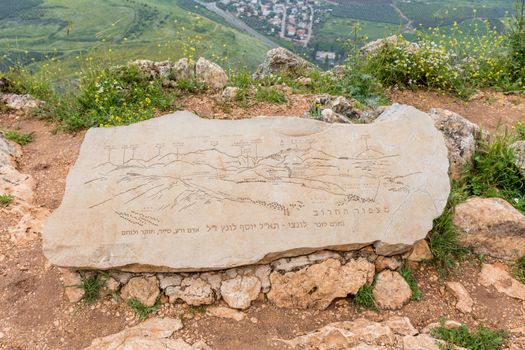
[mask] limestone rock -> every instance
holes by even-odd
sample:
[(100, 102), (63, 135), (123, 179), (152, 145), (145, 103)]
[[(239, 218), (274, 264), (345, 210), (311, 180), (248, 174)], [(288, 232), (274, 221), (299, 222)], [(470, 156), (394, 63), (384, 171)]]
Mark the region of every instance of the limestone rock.
[(174, 64), (170, 77), (175, 80), (192, 81), (195, 77), (195, 71), (196, 65), (194, 61), (191, 61), (186, 58), (182, 58)]
[(324, 261), (330, 259), (335, 259), (339, 260), (341, 258), (337, 253), (329, 251), (321, 251), (313, 254), (295, 257), (286, 258), (282, 258), (271, 263), (272, 268), (276, 271), (289, 272), (301, 268), (305, 266)]
[(61, 278), (65, 289), (66, 296), (71, 303), (76, 303), (80, 301), (84, 297), (85, 291), (80, 287), (82, 283), (82, 277), (78, 272), (67, 269), (60, 268), (59, 270), (61, 274)]
[(464, 166), (472, 161), (472, 157), (477, 149), (479, 141), (481, 137), (481, 131), (480, 127), (464, 118), (458, 114), (444, 109), (433, 108), (428, 113), (434, 121), (436, 126), (443, 134), (449, 152), (450, 170), (451, 179), (459, 179)]
[(336, 113), (331, 109), (329, 108), (325, 108), (327, 109), (322, 109), (322, 110), (318, 119), (324, 122), (331, 123), (350, 123), (351, 121), (347, 118), (346, 117)]
[(305, 74), (315, 70), (315, 67), (307, 61), (297, 56), (285, 48), (280, 47), (269, 50), (263, 63), (259, 65), (255, 74), (254, 73), (254, 78), (261, 79), (267, 76), (275, 75), (279, 74), (288, 76), (294, 78), (302, 77)]
[[(63, 202), (46, 223), (43, 240), (43, 252), (54, 265), (84, 269), (117, 269), (139, 272), (182, 272), (225, 269), (252, 264), (263, 264), (285, 256), (305, 255), (323, 249), (347, 251), (382, 241), (389, 255), (410, 248), (415, 241), (423, 239), (431, 229), (433, 219), (440, 215), (446, 203), (449, 191), (447, 151), (443, 139), (428, 115), (408, 106), (399, 106), (394, 110), (388, 109), (371, 125), (335, 125), (302, 118), (265, 117), (241, 120), (218, 120), (202, 119), (188, 112), (180, 112), (127, 126), (111, 128), (93, 128), (86, 133), (78, 159), (68, 177)], [(244, 146), (248, 140), (259, 140), (256, 146)], [(153, 201), (153, 194), (161, 196)]]
[(226, 74), (222, 68), (218, 65), (201, 57), (196, 63), (195, 72), (196, 81), (206, 84), (206, 86), (212, 89), (222, 89), (226, 86), (228, 82), (228, 78)]
[(409, 301), (412, 295), (412, 292), (409, 285), (399, 273), (388, 270), (384, 270), (377, 275), (376, 282), (373, 291), (373, 295), (378, 306), (384, 309), (389, 309), (394, 310), (400, 308)]
[(158, 276), (160, 287), (163, 290), (170, 286), (178, 286), (181, 284), (182, 280), (183, 279), (181, 275), (177, 274), (158, 274)]
[(222, 98), (226, 101), (232, 101), (236, 99), (239, 89), (238, 87), (233, 87), (229, 86), (224, 89), (222, 93)]
[(230, 307), (238, 309), (247, 309), (251, 304), (251, 302), (257, 298), (261, 289), (261, 283), (257, 277), (238, 276), (232, 279), (223, 281), (221, 285), (221, 295), (224, 300)]
[(270, 266), (266, 265), (261, 265), (256, 267), (254, 271), (254, 275), (261, 281), (261, 292), (266, 293), (270, 290), (271, 286), (271, 285), (269, 277), (271, 272), (271, 270)]
[(139, 276), (141, 277), (134, 277), (129, 280), (126, 285), (123, 286), (121, 290), (121, 296), (124, 300), (135, 299), (145, 306), (153, 306), (155, 303), (160, 293), (159, 288), (159, 282), (155, 276), (145, 277)]
[(93, 340), (91, 345), (83, 350), (178, 350), (184, 350), (211, 349), (203, 344), (197, 344), (193, 347), (179, 339), (168, 339), (175, 331), (179, 330), (183, 327), (182, 323), (179, 319), (167, 318), (152, 318), (136, 326), (125, 329), (118, 333)]
[(432, 253), (430, 249), (426, 240), (420, 240), (415, 243), (411, 252), (407, 258), (408, 261), (412, 261), (419, 262), (427, 260), (431, 260), (433, 257)]
[(519, 168), (521, 175), (525, 177), (525, 141), (521, 140), (523, 141), (517, 141), (512, 144), (511, 147), (513, 149), (515, 156), (515, 163), (518, 168)]
[(168, 287), (164, 293), (169, 297), (169, 303), (175, 303), (177, 299), (181, 299), (187, 304), (196, 306), (213, 304), (215, 300), (215, 296), (210, 284), (200, 278), (188, 277), (183, 279), (180, 286), (172, 287)]
[[(440, 350), (441, 348), (435, 338), (432, 337), (426, 334), (420, 334), (416, 336), (407, 336), (403, 337), (402, 342), (403, 350)], [(454, 348), (459, 350), (458, 346)]]
[(493, 285), (499, 293), (503, 293), (513, 298), (525, 300), (525, 285), (521, 283), (511, 276), (506, 270), (503, 264), (499, 263), (492, 264), (483, 264), (479, 277), (479, 282), (486, 287)]
[(457, 300), (456, 307), (458, 310), (466, 314), (472, 312), (473, 300), (468, 292), (462, 284), (458, 282), (445, 282), (447, 287), (453, 294)]
[(132, 64), (136, 66), (146, 77), (147, 79), (151, 80), (159, 78), (168, 79), (174, 66), (170, 61), (155, 62), (150, 60), (135, 60)]
[(330, 259), (320, 263), (307, 267), (295, 272), (290, 272), (283, 274), (274, 271), (270, 276), (271, 284), (271, 289), (267, 296), (274, 303), (279, 307), (307, 309), (305, 308), (312, 308), (321, 310), (326, 309), (335, 298), (345, 297), (349, 294), (355, 294), (361, 286), (372, 281), (374, 274), (374, 265), (363, 259), (349, 261), (346, 265), (341, 265), (340, 261), (334, 259)]
[(456, 227), (458, 227), (464, 234), (460, 236), (460, 240), (465, 245), (472, 248), (476, 253), (489, 255), (496, 258), (511, 260), (516, 260), (525, 254), (525, 216), (518, 211), (503, 199), (497, 198), (482, 198), (474, 197), (456, 206), (453, 221)]
[(410, 322), (409, 318), (405, 317), (398, 316), (394, 316), (382, 322), (384, 325), (389, 327), (395, 334), (405, 336), (413, 336), (418, 334), (418, 332)]
[(117, 292), (119, 289), (121, 284), (114, 278), (112, 277), (110, 277), (106, 280), (105, 287), (108, 292)]
[(42, 107), (44, 104), (44, 102), (36, 99), (29, 94), (25, 94), (21, 95), (12, 93), (6, 93), (1, 95), (0, 96), (0, 102), (4, 103), (8, 108), (26, 113), (34, 109)]
[(216, 317), (232, 319), (236, 321), (242, 321), (247, 316), (244, 313), (237, 310), (226, 307), (220, 306), (214, 306), (206, 308), (206, 312), (210, 315)]
[(386, 269), (393, 270), (393, 271), (398, 269), (398, 268), (402, 266), (402, 260), (397, 257), (387, 257), (379, 256), (375, 261), (375, 268), (377, 272), (380, 272)]
[(312, 104), (310, 110), (322, 110), (318, 119), (330, 123), (367, 123), (372, 121), (370, 113), (367, 113), (355, 107), (359, 103), (355, 100), (349, 100), (342, 96), (333, 96), (324, 94), (317, 97)]
[(416, 43), (409, 42), (403, 38), (397, 35), (393, 35), (388, 37), (375, 40), (368, 43), (361, 48), (361, 51), (365, 57), (373, 56), (379, 53), (388, 45), (402, 47), (409, 53), (416, 53), (419, 49), (419, 45)]
[[(364, 319), (356, 319), (358, 320), (331, 323), (319, 329), (305, 335), (283, 342), (293, 349), (327, 349), (387, 349), (396, 345), (396, 337), (393, 331), (386, 325)], [(373, 347), (366, 347), (366, 345), (371, 346)]]

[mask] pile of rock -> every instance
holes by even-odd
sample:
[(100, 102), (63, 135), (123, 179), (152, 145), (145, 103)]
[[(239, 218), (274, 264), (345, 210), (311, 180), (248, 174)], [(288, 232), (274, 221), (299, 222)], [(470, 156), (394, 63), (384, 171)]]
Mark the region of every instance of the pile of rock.
[(376, 110), (364, 110), (361, 108), (367, 108), (356, 100), (352, 99), (348, 99), (342, 96), (335, 96), (324, 94), (316, 97), (310, 107), (310, 111), (306, 112), (305, 117), (320, 120), (329, 123), (369, 123), (371, 122), (380, 115), (383, 109), (380, 108)]
[[(372, 283), (376, 272), (379, 272), (374, 289), (374, 296), (379, 306), (386, 309), (399, 309), (410, 300), (411, 290), (407, 283), (396, 270), (402, 265), (404, 259), (411, 261), (421, 261), (432, 257), (426, 241), (419, 241), (412, 250), (402, 255), (386, 257), (377, 255), (371, 245), (358, 251), (344, 252), (322, 251), (308, 255), (278, 259), (268, 264), (248, 266), (217, 271), (186, 273), (135, 273), (118, 271), (111, 272), (105, 283), (105, 293), (118, 292), (124, 300), (134, 298), (144, 305), (153, 306), (162, 293), (170, 303), (183, 302), (194, 306), (211, 305), (221, 300), (232, 309), (248, 309), (254, 300), (263, 301), (267, 299), (279, 307), (307, 309), (326, 309), (335, 299), (355, 295), (362, 286)], [(92, 272), (77, 272), (61, 268), (64, 286), (79, 286), (83, 278), (89, 277)], [(83, 292), (80, 288), (70, 287), (65, 291), (71, 302), (78, 302), (83, 296)]]
[(153, 80), (159, 78), (164, 80), (166, 85), (171, 85), (181, 80), (188, 81), (196, 81), (200, 83), (205, 84), (208, 88), (216, 90), (222, 89), (228, 84), (228, 78), (224, 70), (217, 64), (202, 57), (195, 61), (185, 58), (183, 58), (173, 64), (169, 61), (156, 62), (148, 60), (137, 60), (131, 64), (137, 66), (142, 73), (149, 79)]

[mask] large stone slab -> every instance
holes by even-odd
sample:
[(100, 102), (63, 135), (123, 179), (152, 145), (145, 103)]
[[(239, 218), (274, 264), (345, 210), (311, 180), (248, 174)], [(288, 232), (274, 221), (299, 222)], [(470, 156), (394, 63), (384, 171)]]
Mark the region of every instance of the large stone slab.
[(205, 120), (185, 111), (128, 126), (88, 130), (78, 160), (69, 175), (62, 204), (51, 216), (45, 228), (43, 247), (45, 254), (55, 265), (82, 268), (173, 271), (216, 269), (268, 261), (277, 257), (303, 254), (322, 249), (351, 249), (379, 241), (398, 247), (411, 244), (425, 237), (431, 228), (433, 219), (442, 213), (449, 191), (447, 150), (443, 138), (428, 115), (408, 106), (398, 106), (383, 114), (373, 125), (335, 125), (299, 118), (264, 117), (248, 120)]

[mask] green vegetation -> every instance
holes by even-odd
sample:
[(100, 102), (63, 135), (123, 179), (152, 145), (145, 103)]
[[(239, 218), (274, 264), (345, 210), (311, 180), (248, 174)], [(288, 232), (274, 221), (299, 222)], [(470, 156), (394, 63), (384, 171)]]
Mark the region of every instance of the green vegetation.
[(197, 314), (205, 314), (207, 310), (207, 309), (206, 305), (198, 305), (200, 306), (189, 305), (189, 313), (193, 316), (195, 316)]
[(11, 141), (18, 143), (18, 144), (23, 146), (28, 144), (29, 143), (33, 140), (33, 133), (22, 133), (16, 130), (5, 130), (1, 132), (5, 138)]
[(0, 9), (0, 72), (18, 64), (29, 64), (36, 69), (40, 68), (38, 62), (53, 58), (64, 61), (64, 75), (74, 75), (82, 61), (91, 58), (95, 62), (106, 59), (110, 48), (115, 64), (122, 64), (137, 57), (158, 60), (170, 59), (175, 60), (185, 56), (204, 56), (222, 64), (235, 64), (242, 62), (252, 68), (261, 61), (269, 47), (246, 34), (220, 21), (211, 13), (201, 8), (196, 9), (183, 0), (172, 1), (156, 0), (96, 0), (87, 2), (59, 0), (28, 0), (16, 1), (8, 0), (8, 4)]
[(65, 286), (72, 288), (79, 288), (84, 290), (84, 295), (82, 301), (87, 304), (91, 304), (101, 298), (100, 291), (105, 285), (107, 278), (107, 274), (101, 271), (96, 271), (82, 279), (81, 285), (69, 286)]
[(454, 346), (460, 346), (470, 350), (501, 350), (507, 341), (507, 335), (505, 331), (501, 330), (492, 330), (483, 326), (479, 326), (475, 331), (471, 331), (464, 325), (458, 328), (445, 328), (443, 319), (440, 327), (433, 328), (431, 331), (431, 335), (448, 343), (445, 345), (441, 345), (441, 349), (454, 349)]
[(468, 196), (472, 195), (484, 197), (499, 197), (503, 198), (523, 213), (525, 213), (525, 179), (520, 173), (519, 168), (514, 164), (515, 156), (513, 150), (509, 147), (516, 138), (514, 135), (506, 133), (502, 135), (493, 136), (490, 142), (483, 139), (479, 148), (473, 158), (473, 163), (465, 169), (460, 185), (464, 193)]
[(405, 280), (410, 287), (412, 292), (411, 300), (416, 301), (418, 301), (422, 299), (423, 295), (422, 291), (420, 289), (417, 284), (417, 282), (413, 275), (412, 271), (409, 266), (405, 263), (398, 271), (400, 274)]
[(149, 315), (155, 313), (160, 307), (160, 297), (158, 297), (154, 305), (150, 306), (143, 305), (142, 303), (135, 298), (131, 298), (127, 300), (127, 304), (134, 310), (139, 319), (143, 321), (147, 319)]
[(255, 100), (261, 102), (266, 102), (278, 104), (282, 104), (287, 102), (286, 96), (283, 92), (278, 90), (274, 87), (268, 87), (262, 86), (257, 89), (255, 93)]
[(9, 194), (1, 194), (0, 197), (0, 207), (7, 207), (13, 200), (13, 196)]
[(362, 307), (373, 310), (378, 310), (377, 304), (373, 295), (373, 290), (375, 281), (371, 284), (365, 284), (361, 287), (351, 301), (355, 304)]
[(512, 271), (514, 275), (520, 282), (525, 284), (525, 256), (523, 256), (515, 262), (514, 266)]
[(462, 247), (458, 239), (458, 234), (453, 224), (453, 216), (454, 206), (462, 200), (465, 199), (465, 195), (453, 184), (446, 208), (440, 217), (434, 220), (432, 232), (430, 237), (429, 246), (433, 255), (432, 263), (435, 267), (440, 275), (444, 276), (455, 268), (457, 262), (462, 260), (469, 251), (464, 247)]

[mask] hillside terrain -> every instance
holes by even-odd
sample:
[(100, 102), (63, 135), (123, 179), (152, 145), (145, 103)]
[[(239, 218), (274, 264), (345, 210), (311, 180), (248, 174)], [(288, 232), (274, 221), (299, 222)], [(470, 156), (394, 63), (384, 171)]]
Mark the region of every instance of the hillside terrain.
[[(122, 62), (134, 57), (162, 60), (168, 58), (175, 59), (195, 53), (238, 67), (254, 68), (269, 47), (281, 45), (303, 55), (324, 68), (341, 62), (346, 56), (345, 42), (357, 39), (361, 42), (403, 32), (407, 38), (415, 39), (414, 29), (427, 31), (429, 27), (442, 27), (445, 31), (457, 21), (464, 32), (470, 31), (473, 23), (488, 19), (490, 26), (502, 30), (507, 24), (506, 17), (514, 12), (514, 0), (449, 1), (424, 0), (344, 0), (333, 2), (322, 0), (280, 0), (274, 3), (264, 0), (253, 4), (245, 0), (199, 1), (187, 0), (98, 0), (87, 2), (56, 0), (4, 0), (0, 12), (0, 71), (19, 63), (30, 63), (52, 57), (67, 61), (68, 72), (73, 73), (78, 67), (79, 55), (101, 60), (110, 56), (113, 61)], [(359, 31), (355, 28), (359, 22)]]

